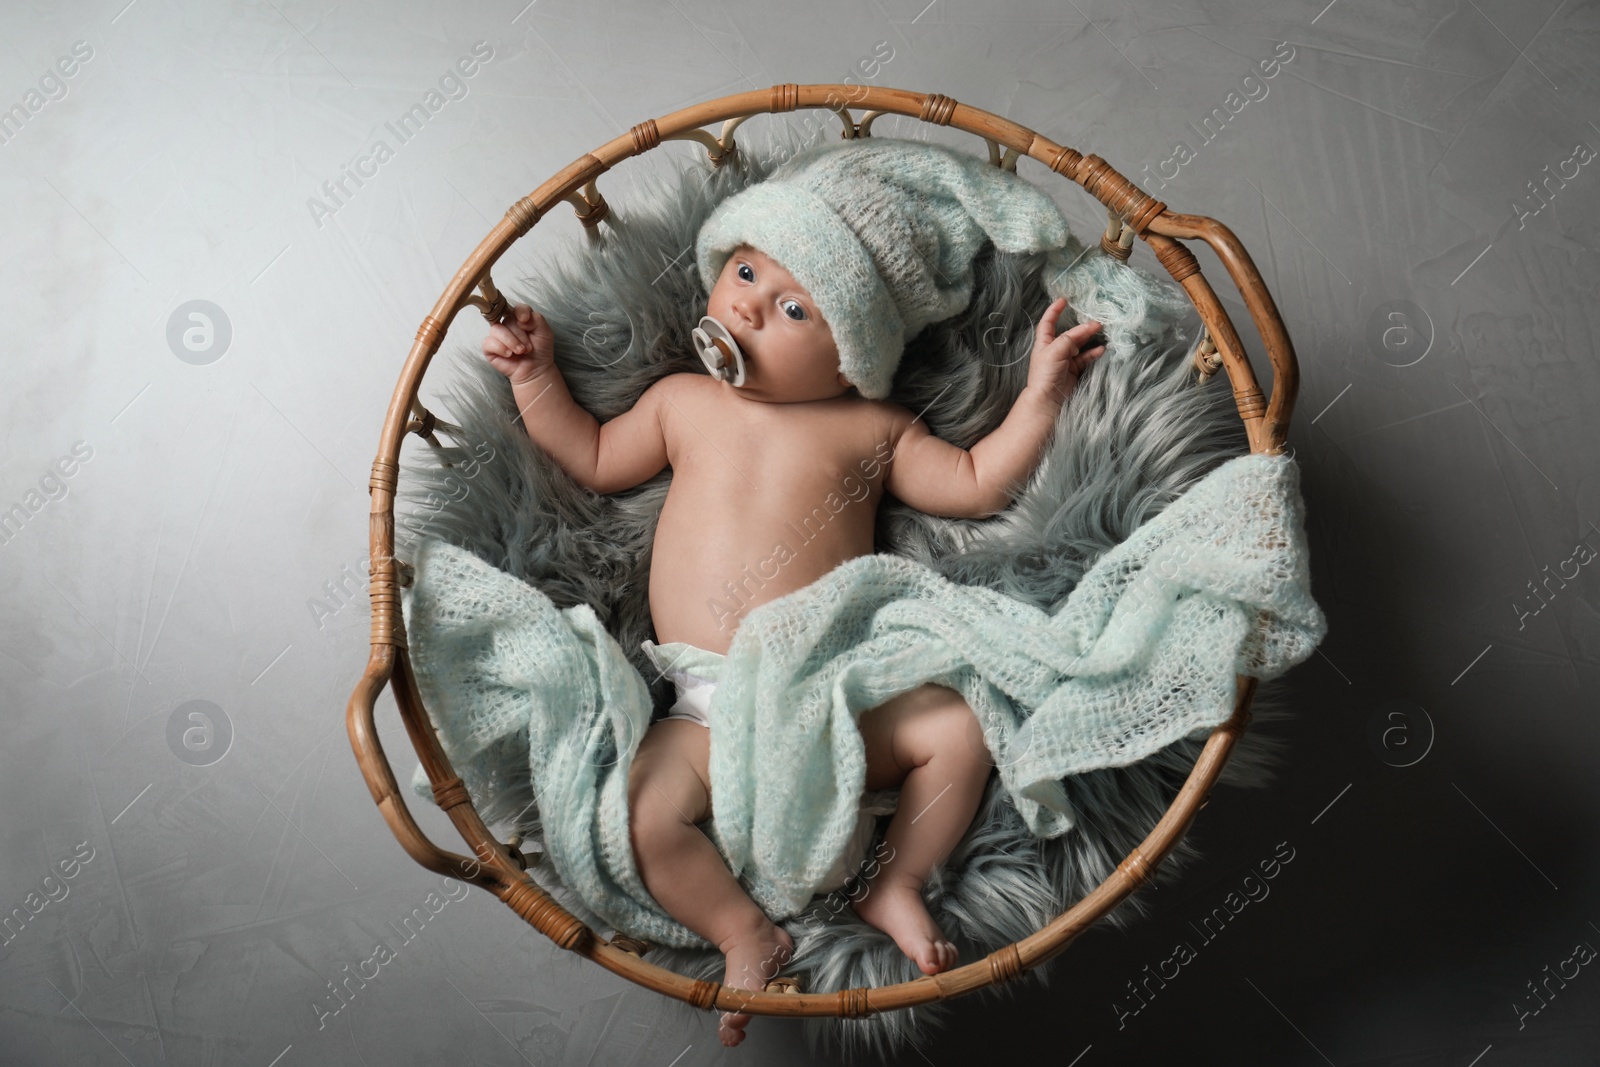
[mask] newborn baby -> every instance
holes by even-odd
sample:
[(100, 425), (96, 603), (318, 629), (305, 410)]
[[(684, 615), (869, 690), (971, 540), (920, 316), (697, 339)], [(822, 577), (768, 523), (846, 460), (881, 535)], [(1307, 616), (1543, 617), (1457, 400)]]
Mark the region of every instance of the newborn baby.
[[(848, 559), (874, 552), (875, 512), (884, 492), (928, 514), (981, 519), (1003, 510), (1033, 470), (1080, 373), (1105, 347), (1081, 348), (1100, 326), (1092, 320), (1056, 333), (1067, 299), (1056, 297), (1037, 324), (1027, 383), (1001, 426), (967, 451), (931, 435), (924, 421), (901, 405), (865, 396), (855, 386), (866, 380), (886, 393), (883, 376), (860, 373), (857, 349), (843, 353), (822, 302), (776, 259), (746, 241), (729, 248), (710, 288), (707, 312), (731, 333), (745, 361), (742, 385), (701, 373), (671, 373), (648, 387), (631, 409), (602, 425), (573, 400), (554, 359), (554, 335), (542, 315), (522, 303), (483, 340), (484, 356), (510, 382), (530, 437), (578, 483), (601, 494), (634, 488), (670, 465), (673, 477), (655, 529), (648, 599), (656, 637), (726, 654), (741, 619), (757, 606), (805, 587)], [(921, 886), (970, 825), (993, 766), (978, 721), (959, 692), (929, 683), (859, 714), (868, 790), (901, 788), (881, 862), (853, 907), (863, 920), (888, 934), (925, 975), (954, 966), (958, 954), (923, 905)], [(696, 824), (710, 818), (709, 731), (703, 715), (677, 714), (651, 724), (636, 753), (628, 778), (631, 835), (640, 876), (662, 909), (718, 947), (726, 959), (725, 986), (761, 990), (791, 956), (794, 941), (747, 896), (712, 841)], [(752, 589), (749, 574), (851, 475), (869, 484), (869, 495), (855, 498)], [(719, 1037), (729, 1047), (742, 1042), (749, 1013), (723, 1013)]]

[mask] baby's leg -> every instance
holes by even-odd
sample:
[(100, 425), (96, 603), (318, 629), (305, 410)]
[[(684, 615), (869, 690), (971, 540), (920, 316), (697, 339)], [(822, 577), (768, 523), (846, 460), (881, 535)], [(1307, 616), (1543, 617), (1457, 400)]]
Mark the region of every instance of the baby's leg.
[[(639, 873), (651, 895), (673, 917), (717, 946), (727, 961), (724, 986), (760, 990), (788, 962), (793, 950), (793, 938), (769, 919), (739, 885), (709, 837), (695, 825), (710, 816), (709, 731), (698, 723), (676, 719), (659, 721), (646, 730), (629, 772), (630, 833)], [(751, 1015), (740, 1012), (724, 1012), (719, 1031), (724, 1046), (740, 1044)]]
[(898, 806), (885, 835), (887, 858), (867, 881), (866, 894), (853, 905), (863, 920), (893, 937), (900, 949), (928, 975), (953, 967), (959, 955), (927, 911), (920, 890), (934, 867), (945, 859), (970, 826), (993, 766), (976, 716), (959, 692), (931, 683), (902, 694), (860, 716), (858, 720), (866, 751), (868, 791), (901, 785)]

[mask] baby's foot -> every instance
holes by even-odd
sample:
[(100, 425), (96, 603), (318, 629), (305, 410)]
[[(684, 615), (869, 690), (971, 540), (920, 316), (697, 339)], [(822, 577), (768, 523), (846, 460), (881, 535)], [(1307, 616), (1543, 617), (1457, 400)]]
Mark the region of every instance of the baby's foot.
[[(793, 939), (785, 930), (769, 922), (764, 928), (746, 937), (729, 941), (720, 946), (725, 955), (726, 965), (724, 987), (761, 991), (790, 959), (794, 948)], [(725, 1047), (735, 1047), (745, 1039), (745, 1028), (752, 1018), (751, 1014), (743, 1012), (723, 1012), (718, 1035)]]
[(925, 975), (933, 975), (948, 969), (958, 960), (958, 949), (948, 941), (925, 907), (918, 883), (881, 878), (866, 885), (865, 895), (853, 903), (854, 910), (867, 923), (891, 936), (904, 954), (919, 966)]

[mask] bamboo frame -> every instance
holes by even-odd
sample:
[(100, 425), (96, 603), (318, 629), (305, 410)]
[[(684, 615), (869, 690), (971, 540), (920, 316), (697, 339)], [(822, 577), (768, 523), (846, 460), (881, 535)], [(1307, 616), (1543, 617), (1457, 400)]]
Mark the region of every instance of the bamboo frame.
[[(1101, 249), (1126, 261), (1135, 236), (1142, 238), (1195, 304), (1206, 327), (1197, 359), (1203, 381), (1219, 360), (1228, 375), (1252, 453), (1282, 453), (1298, 386), (1297, 360), (1287, 331), (1256, 266), (1230, 229), (1210, 217), (1174, 213), (1095, 155), (1085, 156), (1014, 122), (944, 96), (883, 87), (791, 83), (721, 97), (642, 122), (566, 166), (510, 208), (457, 271), (417, 331), (388, 408), (370, 478), (371, 650), (365, 670), (346, 704), (347, 729), (355, 756), (382, 816), (404, 849), (423, 867), (488, 889), (553, 942), (639, 985), (703, 1009), (778, 1016), (862, 1016), (942, 1000), (1013, 979), (1063, 952), (1076, 937), (1151, 877), (1203, 807), (1238, 738), (1247, 727), (1257, 679), (1238, 675), (1232, 717), (1213, 731), (1173, 803), (1147, 836), (1096, 889), (1036, 933), (953, 970), (889, 986), (803, 994), (791, 978), (773, 978), (766, 991), (742, 990), (680, 975), (639, 958), (648, 946), (621, 935), (607, 941), (555, 902), (526, 872), (524, 855), (491, 835), (443, 752), (426, 713), (409, 662), (398, 588), (410, 582), (409, 566), (394, 557), (394, 509), (401, 444), (406, 432), (416, 432), (436, 447), (433, 416), (418, 401), (420, 382), (454, 317), (469, 304), (497, 323), (509, 307), (490, 279), (490, 269), (505, 251), (561, 200), (571, 201), (592, 237), (607, 208), (596, 179), (619, 163), (674, 139), (702, 143), (715, 167), (737, 152), (732, 131), (750, 115), (823, 107), (840, 115), (844, 137), (870, 136), (872, 120), (887, 112), (964, 130), (986, 140), (991, 163), (1013, 172), (1022, 154), (1077, 183), (1106, 206), (1110, 221)], [(408, 810), (378, 738), (374, 716), (378, 694), (392, 684), (402, 720), (432, 785), (434, 798), (462, 836), (471, 857), (443, 850), (424, 835)], [(1239, 290), (1262, 337), (1274, 372), (1271, 397), (1264, 397), (1234, 326), (1185, 241), (1202, 239), (1215, 251)], [(701, 127), (720, 120), (723, 131), (715, 138)], [(857, 123), (851, 106), (871, 108)]]

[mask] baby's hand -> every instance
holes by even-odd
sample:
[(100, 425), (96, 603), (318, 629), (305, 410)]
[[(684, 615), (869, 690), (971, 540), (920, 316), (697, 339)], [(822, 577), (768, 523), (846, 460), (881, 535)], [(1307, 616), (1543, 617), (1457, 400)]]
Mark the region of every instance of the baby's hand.
[(1052, 301), (1039, 323), (1030, 359), (1029, 377), (1026, 388), (1038, 390), (1055, 401), (1064, 404), (1075, 388), (1078, 378), (1090, 363), (1105, 353), (1105, 345), (1099, 345), (1086, 351), (1080, 351), (1080, 346), (1101, 328), (1099, 321), (1089, 320), (1073, 327), (1058, 336), (1055, 329), (1056, 323), (1067, 302), (1064, 296)]
[(502, 323), (492, 325), (482, 347), (486, 357), (493, 367), (516, 385), (533, 380), (553, 366), (554, 340), (553, 332), (542, 315), (525, 304), (516, 304)]

